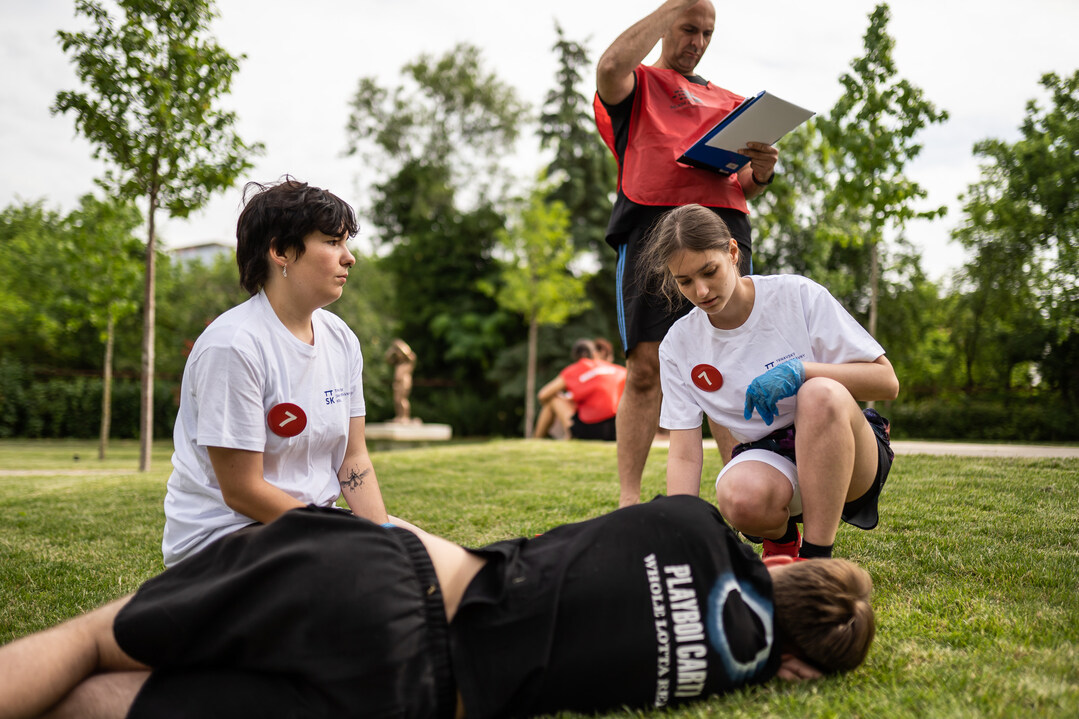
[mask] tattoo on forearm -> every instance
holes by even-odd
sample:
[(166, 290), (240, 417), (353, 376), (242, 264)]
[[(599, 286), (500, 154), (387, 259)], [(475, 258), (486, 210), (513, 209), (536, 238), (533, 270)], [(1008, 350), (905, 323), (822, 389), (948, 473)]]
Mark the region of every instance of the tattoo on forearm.
[(358, 472), (353, 468), (348, 471), (347, 478), (340, 481), (341, 489), (355, 490), (363, 485), (365, 477), (369, 474), (370, 470), (365, 468), (362, 472)]

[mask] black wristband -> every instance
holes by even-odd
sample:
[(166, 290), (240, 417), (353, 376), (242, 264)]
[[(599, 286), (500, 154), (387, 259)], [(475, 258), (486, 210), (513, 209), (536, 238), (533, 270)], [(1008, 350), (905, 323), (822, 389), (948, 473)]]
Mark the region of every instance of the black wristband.
[(775, 175), (774, 170), (766, 180), (762, 181), (757, 179), (756, 175), (751, 172), (751, 177), (754, 183), (759, 186), (765, 186), (769, 185), (773, 182)]

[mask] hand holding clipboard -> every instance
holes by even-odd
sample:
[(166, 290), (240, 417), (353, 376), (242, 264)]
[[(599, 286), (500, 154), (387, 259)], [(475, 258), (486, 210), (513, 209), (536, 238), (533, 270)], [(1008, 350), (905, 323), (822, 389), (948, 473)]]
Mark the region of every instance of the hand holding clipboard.
[(755, 96), (746, 99), (718, 123), (690, 146), (678, 159), (679, 163), (723, 174), (735, 173), (751, 159), (737, 152), (751, 142), (762, 142), (772, 145), (815, 113), (781, 99), (762, 90)]

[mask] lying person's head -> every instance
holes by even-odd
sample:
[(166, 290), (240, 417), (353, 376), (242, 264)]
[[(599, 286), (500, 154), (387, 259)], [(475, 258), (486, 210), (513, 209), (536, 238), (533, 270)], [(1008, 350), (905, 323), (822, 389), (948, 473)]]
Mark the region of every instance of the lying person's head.
[(789, 644), (788, 650), (827, 674), (848, 671), (857, 667), (864, 661), (875, 634), (875, 614), (870, 602), (873, 581), (865, 570), (848, 561), (840, 559), (817, 559), (780, 565), (769, 563), (773, 581), (776, 632)]

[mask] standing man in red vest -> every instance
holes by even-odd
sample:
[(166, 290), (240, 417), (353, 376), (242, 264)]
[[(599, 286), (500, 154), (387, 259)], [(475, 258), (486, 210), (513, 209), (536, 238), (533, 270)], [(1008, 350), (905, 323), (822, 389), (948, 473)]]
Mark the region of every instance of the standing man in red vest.
[[(658, 9), (623, 32), (600, 58), (597, 68), (596, 122), (602, 136), (619, 162), (618, 194), (607, 230), (607, 242), (618, 252), (617, 283), (619, 329), (627, 359), (627, 380), (617, 417), (617, 448), (621, 507), (639, 502), (642, 473), (658, 423), (661, 400), (658, 351), (660, 342), (673, 322), (690, 309), (690, 304), (672, 314), (664, 301), (637, 286), (635, 259), (654, 221), (670, 208), (692, 203), (709, 207), (725, 221), (739, 245), (742, 275), (751, 274), (751, 239), (746, 200), (757, 196), (772, 182), (778, 151), (766, 143), (750, 143), (742, 152), (752, 160), (737, 173), (727, 176), (678, 164), (677, 159), (690, 144), (744, 99), (695, 75), (695, 69), (711, 40), (715, 24), (715, 8), (709, 0), (667, 0)], [(734, 443), (727, 429), (709, 422), (725, 461)], [(641, 64), (659, 40), (661, 55), (652, 67)]]

